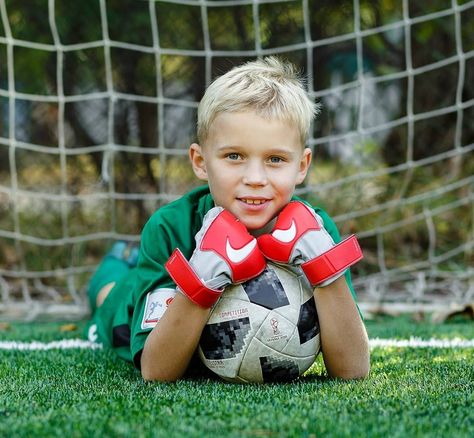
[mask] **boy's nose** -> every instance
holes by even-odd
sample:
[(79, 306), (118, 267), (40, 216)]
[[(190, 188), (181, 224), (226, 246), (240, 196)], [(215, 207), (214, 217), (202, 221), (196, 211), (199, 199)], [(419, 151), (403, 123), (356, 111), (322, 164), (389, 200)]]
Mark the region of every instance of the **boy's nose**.
[(264, 165), (261, 163), (257, 163), (249, 163), (244, 172), (243, 179), (244, 184), (255, 186), (266, 185), (268, 181), (266, 171)]

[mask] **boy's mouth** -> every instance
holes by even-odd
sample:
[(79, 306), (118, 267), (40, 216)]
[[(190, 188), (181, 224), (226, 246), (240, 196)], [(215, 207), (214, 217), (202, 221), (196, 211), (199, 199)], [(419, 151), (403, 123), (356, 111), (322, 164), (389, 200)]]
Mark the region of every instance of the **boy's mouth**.
[(249, 205), (260, 205), (268, 201), (267, 199), (257, 199), (243, 198), (239, 198), (240, 201), (245, 203)]

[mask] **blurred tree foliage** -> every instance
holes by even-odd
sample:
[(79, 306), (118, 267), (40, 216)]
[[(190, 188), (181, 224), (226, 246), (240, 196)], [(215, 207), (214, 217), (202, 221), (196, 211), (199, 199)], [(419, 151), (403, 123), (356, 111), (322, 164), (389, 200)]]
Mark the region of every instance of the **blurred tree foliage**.
[[(55, 26), (64, 51), (62, 66), (58, 69), (59, 56), (53, 46), (40, 48), (14, 45), (14, 85), (8, 82), (7, 45), (0, 41), (0, 87), (45, 97), (44, 101), (16, 100), (17, 121), (8, 119), (8, 99), (0, 96), (0, 135), (8, 138), (9, 123), (15, 123), (15, 135), (18, 140), (54, 148), (58, 146), (58, 104), (46, 98), (63, 93), (66, 97), (95, 93), (97, 97), (67, 103), (65, 107), (65, 142), (67, 148), (90, 147), (108, 143), (146, 148), (163, 146), (167, 149), (184, 149), (193, 140), (195, 109), (192, 105), (183, 107), (173, 101), (198, 102), (209, 79), (250, 58), (244, 54), (260, 44), (263, 49), (290, 47), (280, 55), (298, 64), (306, 73), (307, 48), (295, 49), (291, 46), (305, 41), (303, 2), (297, 1), (259, 4), (259, 27), (255, 26), (252, 4), (209, 3), (204, 16), (199, 3), (178, 4), (156, 1), (152, 9), (146, 1), (126, 0), (110, 0), (106, 1), (106, 17), (102, 17), (98, 0), (77, 1), (55, 0)], [(409, 27), (391, 26), (404, 18), (401, 0), (360, 0), (360, 19), (357, 26), (353, 3), (342, 0), (308, 0), (310, 39), (318, 42), (313, 49), (314, 75), (312, 87), (320, 96), (324, 109), (314, 133), (317, 138), (356, 129), (360, 110), (357, 98), (353, 99), (346, 93), (359, 90), (358, 79), (397, 75), (392, 81), (377, 81), (368, 111), (385, 113), (386, 121), (397, 121), (406, 117), (452, 106), (453, 110), (434, 118), (422, 119), (409, 126), (403, 122), (397, 124), (378, 142), (369, 141), (370, 154), (380, 157), (382, 165), (390, 166), (427, 157), (474, 141), (474, 108), (466, 107), (461, 121), (454, 106), (474, 99), (474, 57), (464, 59), (464, 81), (460, 90), (460, 72), (457, 60), (431, 70), (424, 67), (474, 49), (474, 8), (459, 12), (460, 34), (455, 31), (456, 14), (448, 13), (438, 18), (417, 21)], [(115, 191), (119, 193), (170, 191), (174, 184), (162, 156), (121, 151), (115, 155)], [(55, 44), (48, 12), (48, 0), (5, 0), (10, 28), (14, 39), (36, 43)], [(91, 152), (77, 161), (68, 178), (70, 192), (76, 193), (82, 183), (81, 172), (90, 176), (92, 166), (98, 179), (101, 173), (103, 157), (101, 153)], [(418, 17), (452, 8), (450, 0), (433, 0), (429, 2), (409, 2), (409, 17)], [(0, 170), (9, 171), (8, 149), (0, 145)], [(211, 58), (211, 75), (206, 75), (205, 49), (224, 51)], [(148, 214), (143, 201), (133, 201), (138, 213), (138, 220), (142, 225)], [(345, 110), (351, 121), (341, 129), (337, 121)], [(407, 148), (409, 129), (413, 129), (414, 147), (412, 152)], [(25, 157), (25, 162), (37, 165), (48, 158)], [(416, 69), (413, 78), (408, 80), (402, 73), (409, 68)], [(329, 150), (324, 143), (318, 153), (319, 157), (329, 156)], [(455, 139), (456, 123), (462, 123), (462, 137)], [(395, 104), (389, 102), (389, 90), (396, 90)], [(339, 100), (334, 109), (326, 102), (335, 96)], [(177, 156), (174, 163), (184, 172), (185, 167)], [(359, 42), (354, 34), (356, 30), (365, 32)], [(0, 19), (0, 37), (7, 35)], [(112, 102), (107, 93), (113, 91), (118, 93)], [(329, 92), (333, 86), (341, 86), (343, 91)], [(158, 46), (167, 51), (159, 56), (155, 50)], [(183, 181), (193, 181), (190, 175), (182, 175)], [(154, 36), (152, 22), (156, 22), (158, 31)], [(207, 21), (207, 29), (203, 29), (203, 16)], [(388, 25), (384, 31), (370, 31)], [(73, 45), (91, 43), (79, 49)], [(208, 32), (210, 47), (205, 46)], [(122, 43), (120, 48), (109, 41)], [(173, 49), (185, 50), (177, 55)], [(238, 56), (230, 51), (243, 51)]]

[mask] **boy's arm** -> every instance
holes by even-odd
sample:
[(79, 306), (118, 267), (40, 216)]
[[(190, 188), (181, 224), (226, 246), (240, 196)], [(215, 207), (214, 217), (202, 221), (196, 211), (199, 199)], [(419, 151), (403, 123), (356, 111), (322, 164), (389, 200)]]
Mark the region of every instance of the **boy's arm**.
[(183, 375), (198, 344), (202, 330), (210, 314), (210, 309), (216, 302), (227, 285), (242, 282), (257, 276), (264, 270), (266, 262), (257, 245), (256, 239), (250, 235), (244, 225), (231, 214), (220, 207), (215, 207), (208, 212), (204, 218), (202, 227), (196, 236), (196, 247), (190, 260), (186, 260), (180, 250), (176, 249), (165, 264), (166, 269), (178, 287), (179, 291), (158, 323), (147, 337), (141, 356), (141, 368), (143, 379), (148, 380), (174, 381)]
[(322, 350), (328, 372), (332, 377), (349, 378), (358, 378), (367, 376), (369, 371), (369, 355), (367, 334), (355, 303), (343, 274), (347, 268), (362, 258), (362, 253), (354, 235), (337, 245), (325, 229), (323, 220), (311, 208), (300, 202), (290, 202), (280, 214), (272, 232), (257, 238), (260, 248), (266, 257), (276, 262), (300, 266), (314, 289), (314, 295), (319, 319)]
[(332, 283), (324, 287), (315, 287), (314, 294), (319, 320), (322, 352), (326, 368), (330, 376), (348, 379), (365, 377), (369, 374), (370, 366), (370, 357), (367, 332), (361, 318), (344, 276), (342, 276)]
[(150, 381), (174, 381), (183, 376), (199, 341), (202, 330), (208, 319), (211, 309), (200, 307), (183, 295), (178, 292), (161, 319), (148, 336), (144, 346), (141, 358), (141, 372), (144, 379)]

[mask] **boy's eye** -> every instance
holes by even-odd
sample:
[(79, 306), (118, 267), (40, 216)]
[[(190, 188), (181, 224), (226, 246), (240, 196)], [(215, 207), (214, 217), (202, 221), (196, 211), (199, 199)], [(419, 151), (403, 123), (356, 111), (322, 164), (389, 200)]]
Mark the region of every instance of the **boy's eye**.
[(273, 164), (279, 163), (283, 161), (284, 160), (280, 157), (276, 156), (273, 156), (269, 158), (269, 161)]
[(241, 156), (237, 153), (229, 153), (227, 156), (228, 159), (233, 160), (238, 160), (240, 157)]

